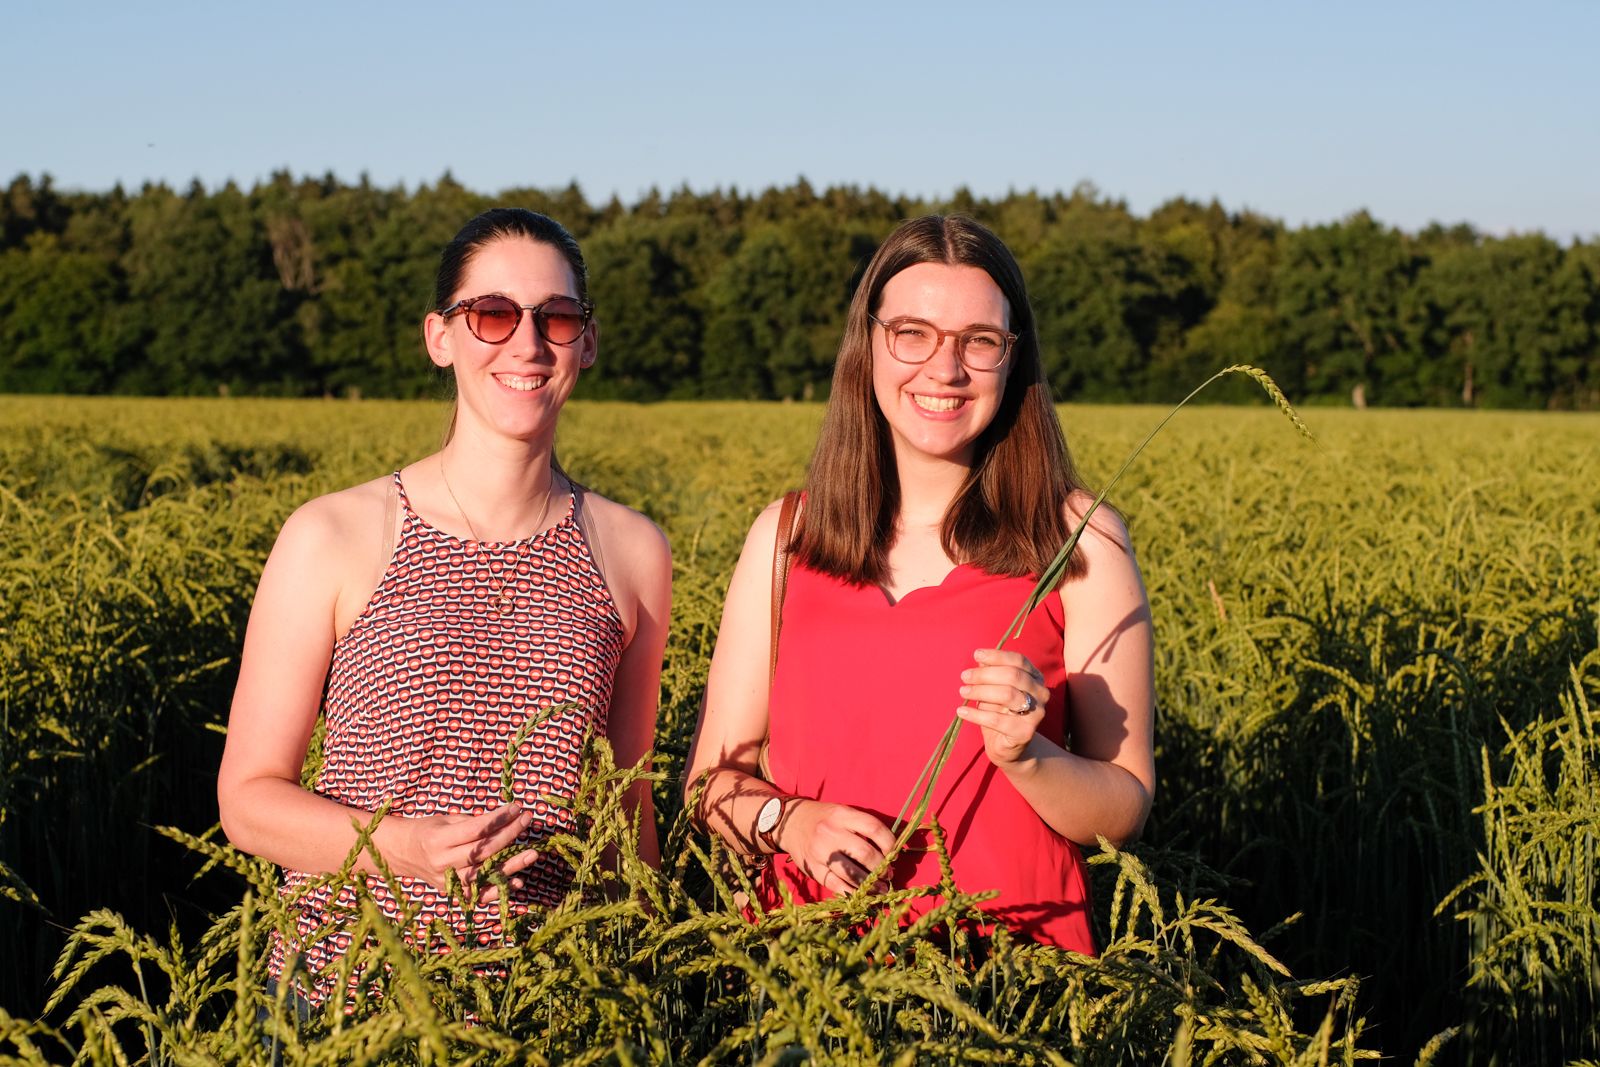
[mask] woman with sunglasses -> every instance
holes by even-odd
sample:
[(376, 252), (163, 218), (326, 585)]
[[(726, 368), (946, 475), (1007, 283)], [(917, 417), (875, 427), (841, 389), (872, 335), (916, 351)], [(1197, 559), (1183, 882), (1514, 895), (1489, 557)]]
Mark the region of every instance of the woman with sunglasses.
[[(336, 920), (356, 903), (353, 891), (314, 887), (318, 875), (339, 870), (357, 844), (356, 829), (384, 810), (372, 840), (396, 881), (373, 877), (378, 861), (364, 851), (356, 866), (390, 918), (415, 908), (406, 935), (436, 951), (450, 947), (438, 924), (466, 943), (493, 944), (503, 933), (493, 871), (501, 871), (512, 912), (557, 904), (567, 890), (571, 872), (537, 843), (576, 824), (559, 799), (577, 788), (584, 739), (591, 729), (607, 736), (620, 766), (636, 764), (652, 745), (670, 595), (670, 549), (651, 521), (572, 482), (555, 462), (557, 419), (582, 370), (595, 362), (597, 341), (582, 254), (569, 232), (547, 217), (521, 209), (493, 209), (471, 220), (444, 249), (423, 334), (429, 358), (453, 376), (456, 399), (451, 431), (443, 449), (392, 474), (309, 502), (289, 517), (265, 566), (249, 622), (217, 790), (223, 826), (234, 845), (286, 867), (284, 895), (300, 893), (298, 940), (274, 939), (270, 975), (304, 967), (313, 1004), (326, 997), (333, 964), (350, 943)], [(657, 846), (649, 790), (642, 782), (630, 795), (644, 857), (655, 863)], [(327, 719), (320, 772), (312, 788), (301, 788), (301, 773), (319, 710)], [(531, 721), (538, 721), (514, 755), (512, 802), (501, 800), (501, 765), (513, 738)]]
[[(954, 712), (966, 720), (928, 808), (946, 834), (955, 885), (964, 892), (999, 891), (984, 909), (1019, 934), (1083, 953), (1094, 952), (1081, 844), (1128, 841), (1141, 831), (1154, 793), (1151, 621), (1141, 579), (1122, 521), (1108, 508), (1094, 513), (1063, 585), (1040, 604), (1005, 651), (992, 648), (1091, 502), (1073, 468), (1043, 374), (1033, 317), (1019, 267), (997, 236), (968, 218), (929, 216), (899, 226), (872, 257), (851, 302), (822, 429), (809, 467), (781, 609), (775, 666), (770, 666), (780, 505), (767, 507), (751, 529), (730, 585), (686, 782), (701, 821), (764, 865), (757, 885), (763, 906), (820, 900), (858, 888), (894, 848), (891, 826)], [(938, 884), (941, 870), (922, 833), (886, 870), (894, 887)]]

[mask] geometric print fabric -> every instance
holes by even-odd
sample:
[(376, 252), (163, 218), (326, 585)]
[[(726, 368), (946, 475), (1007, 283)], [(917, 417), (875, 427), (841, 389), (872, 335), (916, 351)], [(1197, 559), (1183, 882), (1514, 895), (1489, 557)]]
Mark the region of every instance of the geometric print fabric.
[[(537, 725), (515, 754), (513, 796), (535, 817), (517, 844), (533, 844), (574, 827), (574, 812), (546, 798), (571, 798), (577, 789), (584, 738), (589, 730), (603, 734), (623, 638), (622, 622), (577, 521), (583, 491), (575, 488), (565, 517), (542, 534), (512, 542), (482, 542), (450, 535), (424, 522), (411, 508), (398, 472), (393, 475), (402, 509), (402, 529), (384, 575), (363, 612), (333, 649), (324, 702), (323, 765), (312, 790), (322, 796), (371, 812), (388, 801), (392, 815), (480, 814), (501, 806), (501, 766), (508, 744), (528, 720), (559, 704), (576, 701), (576, 706)], [(348, 948), (350, 937), (338, 929), (339, 916), (350, 914), (356, 903), (352, 890), (308, 889), (317, 876), (285, 869), (282, 892), (287, 900), (299, 894), (297, 946), (274, 937), (267, 970), (276, 981), (292, 953), (315, 980)], [(395, 884), (418, 914), (405, 933), (414, 944), (439, 943), (426, 932), (441, 921), (459, 938), (490, 946), (503, 940), (499, 903), (477, 908), (471, 917), (426, 881), (397, 876)], [(523, 888), (509, 892), (511, 914), (560, 902), (572, 872), (552, 853), (522, 871)], [(402, 909), (386, 879), (366, 875), (371, 895), (392, 921)], [(317, 1004), (329, 993), (327, 977), (302, 990)]]

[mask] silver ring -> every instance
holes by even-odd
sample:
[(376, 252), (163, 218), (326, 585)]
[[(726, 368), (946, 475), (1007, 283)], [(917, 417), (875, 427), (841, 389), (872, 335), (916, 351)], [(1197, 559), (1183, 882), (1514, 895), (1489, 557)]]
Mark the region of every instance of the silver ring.
[(1037, 702), (1032, 693), (1025, 693), (1022, 706), (1014, 711), (1015, 714), (1024, 715), (1031, 713), (1037, 706)]

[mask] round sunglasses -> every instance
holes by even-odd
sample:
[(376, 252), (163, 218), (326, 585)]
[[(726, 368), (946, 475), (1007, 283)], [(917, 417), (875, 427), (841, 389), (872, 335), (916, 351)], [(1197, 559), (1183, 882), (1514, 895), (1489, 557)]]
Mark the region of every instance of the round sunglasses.
[(593, 306), (583, 301), (564, 296), (551, 297), (539, 305), (521, 305), (509, 297), (498, 295), (487, 295), (461, 300), (440, 312), (445, 320), (457, 313), (464, 314), (467, 328), (479, 340), (489, 344), (503, 344), (514, 335), (524, 311), (531, 311), (536, 332), (547, 343), (566, 346), (576, 342), (582, 335), (593, 313)]

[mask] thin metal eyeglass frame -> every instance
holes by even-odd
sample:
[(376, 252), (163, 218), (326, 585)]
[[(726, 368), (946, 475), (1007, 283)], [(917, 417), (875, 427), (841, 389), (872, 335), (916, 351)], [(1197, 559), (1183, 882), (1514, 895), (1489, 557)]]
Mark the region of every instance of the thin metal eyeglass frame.
[[(885, 330), (886, 346), (892, 358), (909, 365), (920, 365), (933, 358), (947, 337), (954, 337), (956, 341), (956, 353), (960, 362), (970, 370), (987, 371), (998, 370), (1005, 362), (1019, 335), (994, 327), (971, 327), (961, 330), (943, 330), (924, 320), (909, 316), (899, 317), (886, 322), (869, 313), (868, 319)], [(910, 322), (921, 323), (936, 335), (934, 347), (924, 359), (907, 359), (897, 354), (893, 329)], [(1000, 355), (992, 366), (975, 365), (967, 360), (967, 346), (970, 336), (981, 333), (998, 334), (1004, 339)]]
[[(539, 305), (521, 305), (500, 294), (487, 294), (477, 297), (462, 299), (440, 311), (441, 317), (447, 320), (453, 315), (459, 312), (467, 315), (466, 324), (473, 336), (483, 343), (495, 345), (505, 344), (514, 336), (525, 311), (532, 312), (536, 332), (546, 343), (566, 347), (580, 340), (592, 318), (593, 305), (582, 300), (564, 296), (552, 297)], [(491, 298), (505, 300), (516, 308), (517, 316), (506, 336), (496, 341), (485, 338), (474, 328), (470, 313), (473, 305), (482, 300)], [(568, 341), (557, 341), (548, 336), (546, 329), (546, 316), (543, 310), (546, 305), (557, 300), (571, 301), (579, 306), (583, 313), (583, 323), (576, 337)]]

